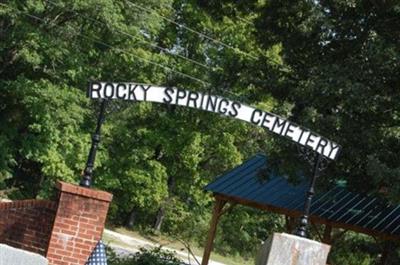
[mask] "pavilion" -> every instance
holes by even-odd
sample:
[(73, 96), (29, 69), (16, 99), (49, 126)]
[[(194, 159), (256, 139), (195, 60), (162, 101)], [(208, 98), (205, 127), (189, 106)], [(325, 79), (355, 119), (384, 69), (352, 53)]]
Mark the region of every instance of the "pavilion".
[[(262, 154), (257, 154), (240, 165), (216, 178), (216, 180), (206, 186), (205, 190), (213, 193), (215, 201), (211, 223), (203, 258), (202, 265), (208, 264), (217, 227), (220, 216), (233, 206), (239, 204), (279, 214), (285, 215), (287, 221), (286, 225), (288, 232), (292, 232), (296, 225), (296, 219), (302, 215), (306, 193), (308, 186), (308, 181), (303, 181), (297, 185), (293, 185), (285, 178), (281, 176), (265, 176), (259, 172), (265, 172), (268, 165), (266, 156)], [(313, 198), (310, 214), (310, 221), (313, 227), (317, 224), (323, 225), (325, 230), (321, 233), (317, 230), (320, 241), (331, 245), (335, 239), (332, 235), (332, 228), (339, 228), (344, 229), (342, 233), (351, 230), (385, 240), (392, 241), (400, 241), (400, 205), (393, 205), (371, 196), (353, 193), (342, 186), (338, 185), (326, 192), (318, 194)], [(229, 202), (229, 207), (223, 207)]]

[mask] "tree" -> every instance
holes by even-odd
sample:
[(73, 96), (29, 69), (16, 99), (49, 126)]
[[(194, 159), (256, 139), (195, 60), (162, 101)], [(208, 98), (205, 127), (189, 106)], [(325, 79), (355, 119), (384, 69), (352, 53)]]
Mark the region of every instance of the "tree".
[[(373, 1), (270, 1), (260, 8), (257, 20), (257, 35), (261, 43), (267, 48), (278, 44), (282, 46), (281, 54), (285, 64), (290, 70), (285, 76), (285, 81), (282, 85), (268, 91), (278, 100), (294, 104), (291, 113), (292, 119), (310, 128), (316, 128), (322, 135), (335, 140), (343, 146), (343, 151), (338, 160), (325, 175), (332, 180), (346, 178), (350, 187), (360, 192), (375, 192), (386, 191), (386, 197), (398, 202), (399, 192), (398, 178), (400, 161), (398, 155), (400, 146), (398, 125), (400, 106), (397, 101), (400, 95), (398, 74), (400, 57), (399, 48), (399, 18), (400, 6), (396, 1), (377, 2)], [(266, 92), (260, 89), (258, 93), (262, 94)]]
[(11, 176), (6, 181), (7, 186), (19, 188), (12, 195), (17, 198), (44, 196), (48, 196), (54, 185), (56, 179), (73, 182), (77, 181), (77, 173), (85, 159), (85, 155), (88, 149), (87, 145), (88, 135), (84, 129), (83, 123), (88, 111), (83, 107), (88, 106), (88, 101), (80, 96), (80, 91), (74, 88), (63, 86), (56, 86), (45, 80), (40, 80), (36, 82), (21, 77), (16, 80), (2, 82), (3, 88), (1, 99), (3, 110), (1, 114), (1, 128), (3, 141), (1, 149), (4, 151), (2, 160), (3, 164), (2, 171), (5, 176)]
[[(8, 1), (0, 6), (0, 33), (2, 41), (0, 45), (1, 54), (0, 81), (2, 89), (1, 98), (1, 150), (0, 175), (2, 179), (7, 178), (4, 188), (16, 188), (13, 197), (23, 197), (48, 196), (54, 181), (58, 179), (77, 182), (87, 154), (94, 118), (82, 87), (89, 79), (108, 79), (111, 73), (119, 78), (134, 79), (145, 82), (148, 76), (164, 76), (154, 64), (148, 63), (149, 58), (155, 61), (163, 60), (164, 56), (154, 50), (143, 50), (144, 43), (150, 43), (162, 25), (161, 20), (140, 12), (127, 12), (128, 8), (127, 3), (108, 1), (81, 1), (55, 2), (51, 1), (33, 2)], [(97, 162), (107, 158), (107, 154), (100, 152)], [(143, 24), (149, 25), (146, 32), (140, 33)], [(156, 1), (150, 5), (158, 6), (165, 2)]]
[[(2, 187), (13, 190), (11, 198), (49, 197), (54, 181), (61, 180), (77, 183), (84, 165), (96, 119), (97, 103), (86, 100), (83, 84), (91, 80), (116, 80), (169, 85), (224, 96), (244, 102), (257, 104), (268, 110), (277, 109), (283, 114), (288, 106), (280, 107), (270, 94), (257, 95), (257, 88), (267, 76), (271, 87), (279, 81), (272, 64), (259, 63), (265, 59), (279, 60), (280, 45), (264, 50), (257, 42), (252, 21), (256, 17), (240, 10), (247, 5), (234, 6), (227, 1), (215, 3), (214, 12), (209, 12), (207, 3), (194, 1), (56, 1), (10, 1), (0, 5), (0, 61), (1, 110), (0, 157), (0, 178), (6, 180)], [(260, 129), (213, 114), (183, 108), (152, 105), (146, 103), (124, 104), (112, 102), (109, 107), (97, 156), (94, 177), (95, 186), (115, 193), (111, 211), (111, 220), (116, 224), (152, 225), (156, 219), (161, 230), (184, 237), (195, 234), (200, 241), (210, 210), (211, 198), (202, 192), (202, 187), (216, 176), (238, 164), (244, 159), (261, 150), (273, 150), (277, 145)], [(235, 215), (232, 222), (238, 221), (244, 215), (254, 216), (250, 210), (243, 210), (241, 215)], [(264, 74), (264, 69), (271, 70), (271, 75)]]

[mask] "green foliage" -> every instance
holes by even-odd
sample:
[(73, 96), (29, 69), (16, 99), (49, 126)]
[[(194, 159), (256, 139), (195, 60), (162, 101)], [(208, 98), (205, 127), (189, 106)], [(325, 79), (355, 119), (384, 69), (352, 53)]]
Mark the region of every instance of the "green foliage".
[(167, 251), (163, 250), (159, 247), (160, 248), (146, 249), (142, 248), (139, 252), (134, 254), (127, 257), (122, 257), (124, 258), (119, 257), (109, 249), (107, 251), (107, 255), (109, 256), (108, 260), (108, 264), (113, 265), (180, 265), (183, 263), (173, 255), (174, 253)]
[[(52, 190), (56, 179), (72, 182), (76, 181), (85, 159), (84, 155), (87, 151), (87, 144), (89, 136), (84, 129), (85, 118), (88, 112), (85, 108), (88, 102), (81, 94), (79, 90), (65, 86), (57, 86), (46, 80), (40, 80), (33, 82), (25, 78), (21, 77), (12, 82), (8, 81), (2, 82), (3, 92), (1, 96), (6, 105), (4, 110), (1, 114), (2, 120), (1, 128), (4, 147), (3, 173), (14, 175), (14, 183), (20, 187), (18, 192), (13, 196), (47, 196), (48, 192)], [(13, 100), (5, 100), (9, 97)]]
[[(383, 264), (394, 265), (400, 263), (400, 255), (397, 242), (391, 241), (381, 241), (368, 236), (349, 231), (344, 234), (345, 235), (336, 241), (329, 255), (328, 263), (334, 265), (359, 265), (357, 264), (368, 265)], [(386, 259), (387, 259), (385, 263), (382, 261), (386, 247), (388, 251)]]
[(241, 206), (236, 206), (232, 211), (222, 217), (217, 232), (214, 249), (218, 252), (227, 255), (240, 256), (246, 258), (254, 258), (262, 242), (273, 232), (284, 232), (285, 230), (283, 226), (284, 221), (282, 216), (271, 214), (265, 214), (265, 212)]
[[(2, 91), (1, 95), (0, 174), (1, 188), (11, 190), (10, 198), (50, 197), (54, 181), (61, 180), (77, 183), (84, 165), (90, 144), (90, 137), (95, 125), (97, 107), (86, 99), (83, 84), (92, 79), (133, 81), (147, 83), (172, 85), (193, 90), (225, 95), (234, 99), (243, 99), (255, 87), (248, 82), (248, 73), (239, 77), (236, 73), (247, 68), (254, 59), (216, 42), (206, 43), (203, 37), (164, 20), (159, 15), (139, 7), (145, 7), (185, 25), (207, 32), (214, 37), (253, 54), (262, 52), (255, 42), (250, 25), (227, 17), (218, 21), (193, 1), (131, 1), (87, 1), (76, 0), (72, 1), (12, 1), (0, 6), (1, 41), (0, 45), (1, 57), (0, 76)], [(94, 178), (95, 186), (114, 193), (109, 220), (115, 224), (131, 223), (140, 226), (151, 226), (159, 209), (164, 209), (162, 230), (177, 237), (203, 242), (208, 225), (211, 198), (203, 193), (202, 188), (216, 176), (238, 164), (244, 159), (265, 147), (265, 132), (217, 115), (179, 107), (174, 108), (141, 103), (132, 105), (111, 103), (110, 109), (120, 109), (108, 114), (102, 132), (102, 140), (97, 154)], [(213, 87), (232, 88), (221, 90), (201, 86), (196, 82), (157, 66), (157, 62), (211, 82)], [(183, 56), (199, 61), (205, 68), (182, 59)], [(279, 48), (269, 50), (269, 56), (278, 57)], [(164, 48), (181, 57), (162, 52), (156, 46)], [(274, 101), (269, 97), (262, 97), (267, 102)]]
[[(400, 160), (399, 99), (399, 4), (395, 1), (229, 1), (136, 0), (131, 2), (110, 0), (30, 1), (11, 0), (0, 6), (0, 192), (12, 198), (50, 197), (53, 184), (58, 180), (77, 183), (84, 166), (96, 120), (97, 104), (86, 99), (84, 85), (91, 80), (131, 81), (180, 87), (196, 91), (222, 95), (287, 117), (341, 144), (344, 151), (337, 162), (326, 171), (319, 182), (325, 186), (345, 178), (351, 189), (368, 192), (386, 192), (380, 195), (399, 203), (400, 187), (398, 180)], [(192, 109), (144, 103), (125, 104), (112, 102), (102, 132), (102, 140), (97, 154), (94, 181), (96, 187), (114, 193), (109, 220), (114, 224), (132, 224), (145, 227), (153, 226), (155, 219), (162, 220), (161, 230), (171, 235), (203, 243), (210, 216), (212, 199), (201, 191), (203, 187), (217, 176), (258, 152), (267, 152), (279, 171), (294, 178), (306, 163), (299, 160), (294, 146), (286, 140), (267, 134), (264, 130), (230, 119)], [(282, 230), (282, 218), (241, 207), (222, 219), (216, 240), (216, 250), (228, 254), (249, 256), (270, 232)], [(333, 257), (344, 265), (353, 259), (368, 263), (376, 253), (366, 255), (366, 249), (355, 250), (353, 256), (341, 248)], [(197, 81), (187, 75), (203, 80), (210, 84)], [(355, 240), (353, 246), (361, 244), (362, 240)], [(161, 16), (177, 22), (171, 24)]]
[[(368, 192), (377, 192), (383, 189), (388, 191), (386, 195), (394, 201), (399, 202), (398, 186), (391, 183), (398, 183), (399, 166), (399, 127), (399, 108), (398, 99), (400, 95), (398, 73), (400, 69), (399, 30), (399, 3), (395, 1), (378, 2), (360, 1), (269, 1), (262, 7), (256, 20), (258, 39), (265, 48), (280, 44), (282, 48), (281, 52), (286, 68), (280, 71), (284, 81), (269, 90), (275, 98), (284, 102), (288, 101), (294, 104), (291, 113), (292, 119), (311, 128), (317, 128), (322, 135), (335, 140), (342, 145), (343, 150), (338, 162), (327, 171), (325, 183), (345, 177), (353, 190)], [(260, 96), (266, 91), (259, 89)]]
[(350, 265), (367, 265), (376, 264), (377, 259), (377, 255), (379, 252), (376, 248), (374, 243), (371, 238), (353, 233), (349, 232), (339, 242), (336, 242), (335, 246), (329, 256), (329, 263), (333, 265), (337, 264)]

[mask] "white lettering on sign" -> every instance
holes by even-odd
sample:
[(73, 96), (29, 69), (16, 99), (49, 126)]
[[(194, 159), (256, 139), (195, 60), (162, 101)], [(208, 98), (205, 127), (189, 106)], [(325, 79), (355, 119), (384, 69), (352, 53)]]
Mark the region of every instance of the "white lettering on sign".
[(226, 99), (222, 97), (170, 87), (161, 87), (157, 86), (133, 83), (94, 82), (89, 84), (88, 94), (91, 99), (116, 99), (136, 101), (145, 101), (183, 106), (194, 108), (211, 112), (217, 113), (245, 121), (266, 129), (272, 132), (285, 137), (299, 144), (310, 148), (328, 158), (334, 160), (338, 157), (341, 147), (337, 144), (309, 130), (287, 120), (275, 114), (260, 110), (243, 104), (239, 102)]

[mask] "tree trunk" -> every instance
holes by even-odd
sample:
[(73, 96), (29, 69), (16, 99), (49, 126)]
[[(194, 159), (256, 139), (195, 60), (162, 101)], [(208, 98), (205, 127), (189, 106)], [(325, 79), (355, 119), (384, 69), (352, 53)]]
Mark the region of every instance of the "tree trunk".
[(135, 208), (133, 208), (131, 212), (127, 221), (127, 226), (128, 228), (132, 228), (134, 227), (137, 215), (137, 212)]
[(156, 220), (154, 226), (154, 230), (159, 231), (161, 230), (161, 228), (165, 215), (165, 209), (162, 205), (162, 207), (160, 207), (157, 213)]
[(289, 233), (293, 233), (294, 229), (295, 231), (296, 225), (296, 219), (294, 217), (286, 216), (285, 215), (285, 220), (286, 232)]
[(160, 232), (162, 225), (166, 212), (166, 205), (169, 204), (173, 196), (173, 192), (175, 188), (176, 185), (175, 178), (169, 175), (167, 183), (168, 187), (168, 196), (165, 200), (165, 201), (160, 207), (157, 212), (156, 218), (153, 229)]
[(384, 248), (383, 251), (382, 256), (379, 264), (382, 265), (387, 265), (391, 264), (392, 257), (393, 251), (393, 246), (392, 242), (388, 241), (384, 242), (383, 243)]
[(325, 226), (324, 233), (322, 242), (329, 245), (332, 245), (332, 226), (326, 225)]

